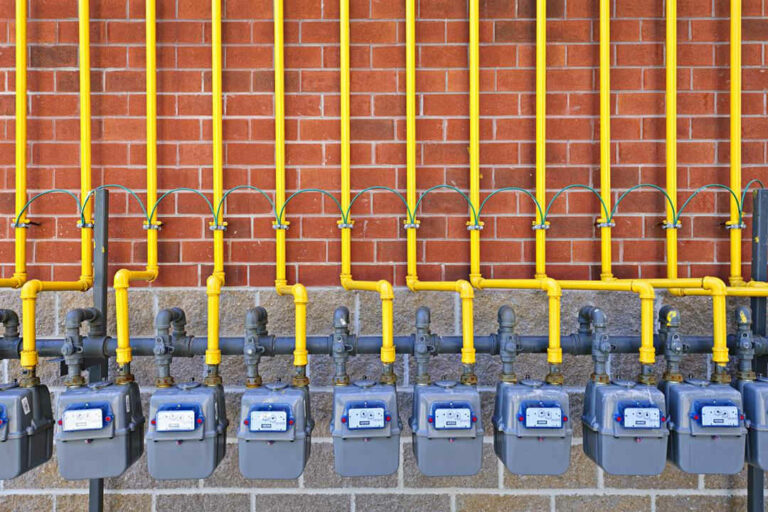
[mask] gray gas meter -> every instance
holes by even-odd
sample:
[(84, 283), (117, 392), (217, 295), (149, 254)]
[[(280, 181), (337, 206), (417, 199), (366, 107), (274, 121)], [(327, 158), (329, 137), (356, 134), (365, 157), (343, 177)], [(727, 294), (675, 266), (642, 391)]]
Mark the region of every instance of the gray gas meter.
[(227, 422), (223, 386), (202, 386), (194, 381), (172, 387), (160, 389), (152, 395), (150, 402), (149, 425), (147, 435), (147, 455), (149, 472), (154, 479), (199, 479), (208, 477), (216, 468), (225, 455)]
[(241, 417), (238, 431), (239, 461), (240, 472), (248, 479), (294, 479), (299, 477), (303, 471), (310, 454), (311, 434), (314, 425), (310, 413), (308, 388), (289, 387), (286, 383), (272, 383), (265, 386), (246, 390), (241, 399)]
[(493, 417), (495, 452), (510, 472), (517, 474), (543, 474), (554, 475), (561, 474), (567, 470), (570, 463), (570, 457), (572, 430), (569, 414), (569, 396), (561, 387), (550, 385), (534, 380), (525, 380), (518, 384), (500, 382), (497, 386), (497, 392)]
[(683, 471), (693, 473), (735, 474), (740, 472), (744, 467), (746, 434), (741, 394), (730, 385), (713, 383), (705, 380), (690, 379), (682, 383), (664, 382), (670, 414), (670, 441), (669, 458)]
[(742, 394), (746, 427), (748, 428), (746, 454), (747, 462), (764, 470), (768, 470), (768, 379), (764, 377), (758, 377), (756, 381), (739, 381), (738, 386)]
[(480, 396), (475, 386), (459, 384), (455, 381), (440, 381), (432, 385), (414, 386), (413, 415), (409, 421), (413, 434), (413, 450), (420, 471), (427, 476), (454, 476), (473, 475), (479, 472), (482, 465), (483, 433)]
[(139, 389), (135, 382), (118, 385), (107, 382), (97, 382), (87, 386), (70, 388), (59, 395), (57, 403), (58, 425), (55, 437), (59, 470), (62, 477), (69, 480), (118, 477), (143, 454), (144, 420)]
[(664, 470), (666, 463), (668, 435), (665, 400), (664, 394), (655, 387), (631, 381), (613, 381), (609, 383), (590, 381), (586, 389), (584, 409), (582, 420), (584, 431), (583, 448), (585, 453), (608, 473), (620, 475), (652, 475), (659, 474)]
[(53, 419), (49, 392), (46, 386), (19, 387), (16, 383), (0, 384), (0, 462), (0, 480), (11, 479), (49, 460), (52, 454), (53, 438)]
[(376, 476), (392, 474), (397, 471), (399, 464), (399, 442), (402, 427), (398, 412), (396, 389), (393, 385), (378, 384), (369, 380), (362, 380), (346, 386), (335, 386), (333, 396), (333, 415), (330, 427), (334, 448), (335, 471), (343, 476)]

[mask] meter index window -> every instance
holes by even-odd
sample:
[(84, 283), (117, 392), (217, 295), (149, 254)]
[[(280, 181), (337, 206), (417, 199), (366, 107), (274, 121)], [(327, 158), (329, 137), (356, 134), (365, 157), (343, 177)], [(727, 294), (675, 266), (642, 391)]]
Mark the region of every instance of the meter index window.
[(441, 430), (460, 429), (470, 429), (472, 426), (472, 413), (470, 408), (466, 407), (459, 408), (436, 408), (434, 414), (434, 421), (435, 429)]
[(561, 407), (527, 407), (525, 411), (525, 428), (561, 428), (563, 421), (563, 413)]
[(367, 429), (384, 428), (385, 424), (385, 410), (381, 407), (360, 407), (356, 408), (350, 408), (348, 411), (348, 429)]
[(73, 409), (64, 411), (62, 418), (62, 429), (66, 432), (101, 429), (104, 425), (103, 418), (103, 412), (101, 408), (93, 408), (91, 409)]
[(701, 409), (701, 425), (707, 427), (734, 427), (739, 426), (739, 412), (736, 406), (719, 405), (717, 406), (703, 406)]
[(156, 428), (158, 432), (191, 431), (196, 429), (195, 410), (166, 410), (157, 412), (156, 421)]
[(274, 410), (254, 410), (250, 412), (249, 425), (251, 432), (284, 432), (288, 430), (288, 415), (286, 411)]
[(623, 424), (625, 428), (661, 428), (661, 414), (659, 409), (655, 407), (628, 407), (624, 409), (623, 417), (624, 416)]

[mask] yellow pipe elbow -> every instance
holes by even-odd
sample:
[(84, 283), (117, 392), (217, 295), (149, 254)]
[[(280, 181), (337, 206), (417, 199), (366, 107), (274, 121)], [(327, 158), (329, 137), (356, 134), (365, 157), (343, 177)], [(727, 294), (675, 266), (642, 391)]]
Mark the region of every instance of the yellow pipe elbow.
[(36, 300), (38, 295), (43, 289), (43, 283), (39, 280), (34, 279), (26, 282), (21, 289), (22, 311), (23, 343), (22, 350), (20, 356), (20, 363), (22, 367), (27, 370), (34, 370), (38, 361), (38, 354), (36, 348)]
[(547, 352), (547, 360), (549, 364), (556, 365), (562, 364), (562, 354), (560, 326), (562, 289), (556, 280), (549, 278), (543, 278), (538, 281), (540, 281), (542, 290), (547, 292), (549, 303), (549, 344)]
[(646, 365), (653, 365), (655, 362), (655, 348), (653, 343), (654, 321), (654, 308), (655, 294), (653, 286), (649, 283), (641, 280), (633, 280), (631, 283), (631, 291), (638, 294), (641, 301), (641, 346), (639, 350), (639, 359), (641, 364)]
[(714, 338), (713, 349), (713, 361), (720, 366), (725, 366), (729, 360), (727, 344), (727, 331), (726, 320), (727, 316), (726, 305), (727, 287), (723, 281), (714, 277), (704, 277), (702, 280), (702, 288), (710, 291), (712, 297), (713, 311), (713, 334)]
[(221, 289), (223, 284), (218, 275), (214, 274), (208, 277), (206, 284), (206, 291), (208, 298), (208, 344), (205, 356), (205, 364), (211, 366), (215, 366), (221, 364), (221, 354), (219, 346), (219, 306)]

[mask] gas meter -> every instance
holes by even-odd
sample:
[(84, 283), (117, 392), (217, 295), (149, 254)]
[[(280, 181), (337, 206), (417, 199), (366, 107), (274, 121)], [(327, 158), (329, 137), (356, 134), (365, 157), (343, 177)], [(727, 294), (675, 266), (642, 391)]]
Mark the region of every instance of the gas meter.
[(351, 385), (334, 387), (333, 415), (330, 427), (334, 447), (335, 471), (343, 476), (376, 476), (392, 474), (397, 471), (399, 464), (399, 448), (400, 434), (402, 426), (398, 414), (396, 388), (391, 385), (379, 384), (370, 380), (361, 380)]
[(0, 462), (0, 480), (11, 479), (49, 460), (52, 454), (53, 436), (53, 419), (49, 392), (46, 386), (40, 385), (29, 387), (21, 387), (14, 383), (0, 385)]
[(243, 394), (241, 402), (241, 419), (238, 431), (239, 459), (240, 472), (247, 478), (256, 479), (294, 479), (299, 477), (303, 471), (310, 454), (311, 434), (314, 425), (310, 413), (308, 388), (289, 387), (286, 383), (272, 383), (262, 387), (249, 389)]
[(764, 470), (768, 469), (768, 378), (758, 376), (756, 381), (739, 381), (739, 387), (741, 391), (744, 405), (745, 424), (748, 430), (747, 439), (747, 448), (746, 452), (747, 462)]
[(583, 447), (585, 453), (608, 473), (622, 475), (651, 475), (660, 474), (664, 469), (666, 464), (668, 432), (664, 394), (655, 387), (631, 381), (613, 381), (609, 383), (590, 381), (586, 389), (583, 418), (584, 434)]
[(143, 454), (144, 424), (145, 420), (142, 410), (139, 388), (135, 382), (118, 385), (103, 381), (80, 387), (69, 388), (59, 395), (57, 403), (58, 425), (55, 437), (59, 470), (62, 477), (69, 480), (118, 477)]
[(746, 435), (741, 393), (729, 385), (713, 383), (706, 380), (690, 379), (682, 383), (666, 382), (664, 385), (670, 412), (670, 444), (669, 457), (681, 470), (692, 473), (736, 474), (744, 468)]
[(498, 383), (493, 419), (495, 452), (510, 472), (518, 474), (562, 474), (569, 467), (572, 431), (569, 415), (569, 396), (560, 386), (549, 385), (537, 380), (525, 380), (518, 384), (503, 382)]
[(150, 401), (150, 423), (147, 434), (147, 455), (149, 472), (154, 479), (199, 479), (208, 477), (216, 468), (225, 455), (227, 421), (226, 416), (224, 394), (222, 386), (202, 386), (196, 382), (192, 382), (161, 389), (154, 393)]
[(482, 464), (482, 453), (483, 433), (480, 396), (475, 386), (459, 384), (455, 381), (440, 381), (432, 385), (414, 386), (413, 415), (410, 420), (410, 425), (413, 432), (413, 449), (420, 471), (427, 476), (451, 476), (474, 475), (480, 471)]

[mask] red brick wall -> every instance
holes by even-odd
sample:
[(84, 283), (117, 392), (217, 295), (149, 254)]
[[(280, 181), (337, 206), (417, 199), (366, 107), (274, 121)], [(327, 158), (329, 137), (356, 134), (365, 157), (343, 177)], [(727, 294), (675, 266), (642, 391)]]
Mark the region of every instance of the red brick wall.
[[(481, 159), (484, 193), (506, 185), (534, 188), (534, 0), (481, 0)], [(405, 188), (404, 1), (352, 0), (352, 190), (374, 185)], [(211, 190), (210, 4), (202, 0), (158, 0), (159, 170), (161, 190), (182, 186)], [(286, 0), (288, 189), (316, 187), (339, 192), (338, 8), (336, 0)], [(145, 185), (144, 8), (142, 0), (97, 0), (91, 4), (94, 184), (119, 183), (142, 191)], [(664, 13), (662, 0), (616, 0), (612, 25), (613, 182), (617, 192), (640, 182), (664, 184)], [(728, 0), (679, 0), (679, 180), (682, 202), (696, 186), (728, 182), (729, 144), (729, 49)], [(551, 195), (572, 182), (599, 186), (597, 0), (550, 0), (548, 30), (548, 187)], [(30, 0), (29, 27), (29, 193), (55, 188), (79, 188), (77, 45), (77, 2), (70, 0)], [(421, 0), (418, 17), (418, 183), (421, 190), (443, 182), (468, 188), (467, 0)], [(227, 0), (225, 8), (225, 188), (248, 183), (270, 191), (274, 188), (271, 0)], [(744, 179), (768, 176), (766, 94), (768, 83), (768, 1), (744, 0), (744, 145)], [(161, 206), (160, 285), (200, 286), (210, 270), (212, 254), (204, 203), (192, 194), (179, 194)], [(289, 203), (288, 277), (310, 285), (337, 285), (340, 251), (334, 205), (309, 193)], [(395, 195), (377, 191), (356, 204), (353, 250), (355, 278), (389, 278), (402, 285), (405, 272), (404, 209)], [(265, 200), (252, 193), (235, 193), (228, 202), (226, 245), (228, 285), (269, 286), (273, 280), (274, 234)], [(600, 209), (589, 192), (574, 191), (557, 201), (548, 238), (549, 271), (553, 277), (597, 277), (600, 250), (593, 223)], [(622, 277), (659, 275), (664, 267), (663, 196), (640, 191), (622, 203), (614, 233), (615, 274)], [(433, 193), (424, 203), (420, 233), (421, 278), (451, 279), (467, 276), (469, 253), (465, 206), (453, 193)], [(532, 205), (525, 198), (507, 192), (488, 205), (483, 242), (484, 273), (493, 277), (533, 275)], [(29, 217), (40, 224), (29, 230), (30, 274), (40, 278), (72, 278), (79, 274), (78, 234), (74, 203), (61, 195), (36, 201)], [(681, 275), (727, 274), (727, 192), (706, 192), (690, 204), (680, 235)], [(0, 0), (0, 134), (1, 212), (12, 217), (14, 174), (14, 0)], [(111, 261), (114, 267), (142, 265), (146, 248), (137, 205), (115, 191), (111, 202)], [(0, 226), (0, 259), (5, 276), (12, 272), (12, 231), (5, 221)]]

